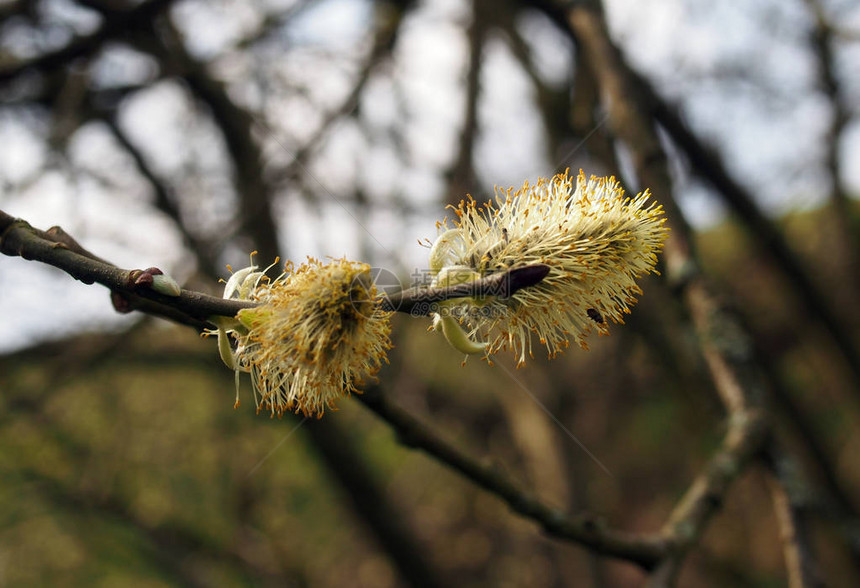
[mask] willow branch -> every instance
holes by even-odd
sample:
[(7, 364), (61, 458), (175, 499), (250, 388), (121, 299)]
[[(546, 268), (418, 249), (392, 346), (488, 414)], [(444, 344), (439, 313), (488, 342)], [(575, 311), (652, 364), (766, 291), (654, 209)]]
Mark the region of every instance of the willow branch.
[(490, 275), (476, 281), (443, 288), (413, 288), (381, 297), (380, 305), (382, 309), (410, 314), (414, 316), (425, 316), (435, 311), (437, 303), (450, 299), (473, 297), (494, 296), (507, 299), (520, 289), (538, 284), (549, 273), (550, 267), (542, 264), (534, 264)]
[(211, 315), (233, 316), (242, 308), (249, 307), (248, 303), (235, 300), (227, 300), (183, 289), (178, 296), (169, 296), (152, 289), (151, 285), (140, 279), (145, 271), (122, 269), (96, 256), (85, 249), (59, 227), (53, 227), (47, 231), (35, 229), (23, 220), (14, 218), (0, 210), (0, 252), (9, 256), (17, 256), (29, 260), (39, 261), (58, 268), (85, 284), (99, 283), (111, 290), (114, 306), (120, 313), (137, 310), (193, 326), (199, 329), (215, 326), (208, 322)]
[(797, 481), (792, 479), (784, 462), (788, 459), (776, 446), (771, 446), (765, 461), (768, 468), (766, 481), (770, 492), (779, 529), (789, 588), (817, 588), (823, 585), (813, 560), (811, 548), (804, 518), (804, 504), (799, 504), (792, 489), (797, 488)]
[[(45, 231), (37, 230), (24, 220), (15, 218), (0, 210), (0, 250), (3, 254), (41, 262), (61, 269), (77, 280), (87, 284), (98, 283), (110, 289), (115, 308), (120, 312), (141, 311), (202, 329), (215, 327), (210, 321), (211, 316), (235, 316), (239, 310), (256, 306), (255, 302), (220, 298), (199, 292), (182, 289), (178, 296), (168, 296), (153, 289), (150, 282), (139, 279), (148, 272), (137, 269), (129, 270), (120, 268), (86, 250), (58, 226)], [(425, 316), (436, 310), (436, 303), (455, 298), (488, 296), (509, 297), (520, 289), (538, 284), (549, 272), (549, 266), (536, 264), (490, 275), (470, 283), (442, 288), (415, 288), (380, 297), (379, 305), (384, 310), (406, 313), (415, 316)]]
[(589, 515), (570, 516), (565, 512), (547, 505), (519, 487), (495, 466), (483, 464), (453, 444), (445, 440), (428, 426), (391, 401), (378, 388), (372, 388), (357, 396), (358, 400), (394, 428), (401, 443), (424, 451), (447, 466), (457, 471), (481, 488), (500, 497), (514, 512), (537, 523), (550, 535), (557, 538), (578, 543), (598, 553), (630, 561), (645, 569), (652, 569), (667, 553), (669, 545), (657, 535), (643, 535), (622, 532), (608, 528), (600, 521)]

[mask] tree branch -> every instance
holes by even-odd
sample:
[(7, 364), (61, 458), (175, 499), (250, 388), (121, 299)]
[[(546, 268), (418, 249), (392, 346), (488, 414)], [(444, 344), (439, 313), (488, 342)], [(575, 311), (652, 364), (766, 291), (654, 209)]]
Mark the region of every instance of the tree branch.
[[(141, 311), (202, 329), (214, 327), (209, 316), (235, 316), (239, 310), (256, 306), (255, 302), (221, 298), (183, 289), (178, 296), (169, 296), (152, 289), (149, 284), (139, 279), (147, 271), (121, 269), (84, 249), (72, 237), (56, 226), (46, 231), (35, 229), (22, 219), (17, 219), (0, 210), (0, 250), (3, 254), (42, 262), (58, 268), (85, 284), (99, 283), (111, 290), (115, 308), (120, 312)], [(509, 297), (520, 289), (538, 284), (549, 272), (549, 266), (537, 264), (489, 275), (473, 282), (442, 288), (415, 288), (379, 297), (379, 304), (382, 310), (406, 313), (415, 316), (426, 316), (436, 310), (435, 303), (457, 298), (488, 296)]]
[(48, 73), (70, 63), (77, 58), (94, 54), (108, 39), (124, 36), (130, 29), (138, 28), (141, 23), (149, 21), (171, 5), (174, 0), (151, 0), (128, 10), (117, 10), (103, 13), (104, 20), (97, 30), (89, 35), (77, 37), (61, 48), (32, 58), (4, 63), (0, 68), (0, 84), (9, 82), (28, 70), (37, 70), (43, 73)]
[(169, 19), (165, 19), (162, 31), (151, 30), (157, 44), (153, 47), (141, 47), (149, 52), (167, 68), (179, 66), (179, 74), (185, 81), (195, 96), (209, 107), (214, 122), (223, 134), (227, 149), (235, 167), (235, 184), (241, 215), (241, 230), (252, 239), (255, 248), (264, 258), (273, 259), (281, 254), (277, 230), (273, 212), (274, 188), (265, 178), (263, 152), (254, 135), (254, 127), (257, 119), (253, 112), (235, 103), (229, 94), (226, 83), (213, 77), (210, 73), (207, 64), (197, 59), (188, 52), (180, 33)]
[(790, 473), (786, 462), (790, 458), (782, 453), (775, 444), (771, 444), (764, 457), (767, 470), (766, 481), (772, 500), (782, 543), (789, 588), (817, 588), (824, 585), (814, 564), (804, 518), (805, 505), (799, 504), (796, 498), (798, 482)]
[(414, 316), (426, 316), (437, 310), (436, 303), (451, 299), (471, 297), (494, 296), (507, 299), (520, 289), (538, 284), (546, 277), (550, 269), (548, 265), (534, 264), (490, 275), (472, 282), (441, 288), (413, 288), (396, 293), (382, 296), (380, 303), (382, 309), (410, 314)]
[(642, 535), (622, 532), (608, 528), (600, 521), (589, 515), (570, 516), (558, 509), (548, 506), (529, 493), (521, 489), (496, 467), (483, 464), (441, 437), (428, 426), (388, 399), (379, 388), (372, 388), (355, 397), (394, 429), (401, 443), (424, 451), (439, 461), (457, 471), (483, 489), (498, 496), (507, 503), (513, 511), (537, 523), (550, 535), (560, 539), (576, 542), (599, 553), (629, 561), (649, 570), (666, 555), (668, 544), (657, 535)]
[(168, 216), (182, 236), (184, 242), (195, 255), (201, 272), (212, 279), (217, 279), (217, 271), (214, 257), (211, 252), (211, 247), (196, 236), (192, 232), (182, 220), (179, 207), (171, 196), (169, 187), (157, 174), (148, 162), (145, 156), (120, 126), (115, 109), (96, 111), (120, 145), (132, 158), (140, 173), (149, 183), (153, 190), (156, 207)]
[(670, 107), (642, 77), (636, 76), (637, 93), (645, 95), (655, 118), (685, 155), (692, 167), (693, 172), (713, 186), (760, 245), (762, 249), (775, 263), (794, 287), (807, 315), (814, 318), (823, 325), (844, 357), (850, 369), (855, 383), (860, 383), (860, 355), (844, 323), (835, 313), (829, 300), (825, 297), (792, 251), (784, 237), (768, 219), (756, 204), (751, 194), (731, 176), (718, 154), (700, 141), (677, 114), (674, 108)]
[(0, 250), (3, 254), (46, 263), (64, 271), (74, 278), (86, 284), (98, 283), (111, 290), (114, 307), (121, 312), (137, 310), (165, 318), (201, 329), (215, 326), (208, 321), (211, 315), (234, 316), (240, 309), (253, 305), (246, 302), (227, 300), (183, 289), (177, 297), (159, 293), (144, 281), (137, 280), (146, 272), (139, 270), (127, 270), (119, 268), (85, 250), (59, 227), (53, 227), (47, 231), (41, 231), (30, 226), (27, 222), (0, 211)]

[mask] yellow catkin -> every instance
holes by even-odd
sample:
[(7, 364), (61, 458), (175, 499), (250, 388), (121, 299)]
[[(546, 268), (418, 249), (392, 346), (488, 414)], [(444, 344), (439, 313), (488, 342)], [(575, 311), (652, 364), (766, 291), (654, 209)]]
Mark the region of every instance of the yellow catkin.
[(240, 324), (230, 332), (236, 343), (234, 354), (237, 369), (250, 373), (258, 410), (266, 410), (277, 416), (289, 411), (321, 417), (326, 408), (334, 409), (336, 400), (359, 390), (359, 386), (379, 370), (390, 347), (390, 314), (380, 310), (375, 302), (376, 292), (368, 265), (340, 259), (325, 263), (311, 259), (296, 269), (288, 264), (286, 271), (275, 280), (257, 279), (245, 298), (262, 303), (257, 307), (240, 311), (237, 316)]
[(532, 264), (546, 264), (550, 273), (537, 285), (521, 289), (509, 298), (490, 297), (479, 301), (464, 299), (453, 309), (469, 336), (486, 341), (486, 356), (507, 349), (513, 350), (521, 365), (532, 352), (532, 335), (536, 336), (552, 358), (572, 341), (587, 349), (586, 338), (593, 330), (608, 335), (608, 320), (620, 324), (641, 291), (634, 279), (653, 272), (668, 231), (662, 208), (649, 200), (648, 190), (632, 198), (626, 198), (616, 178), (586, 178), (582, 171), (574, 178), (565, 173), (532, 185), (526, 184), (519, 190), (497, 191), (496, 200), (479, 206), (471, 197), (455, 207), (456, 219), (451, 227), (446, 221), (440, 224), (441, 235), (431, 250), (430, 268), (440, 276), (447, 267), (470, 273), (476, 278)]

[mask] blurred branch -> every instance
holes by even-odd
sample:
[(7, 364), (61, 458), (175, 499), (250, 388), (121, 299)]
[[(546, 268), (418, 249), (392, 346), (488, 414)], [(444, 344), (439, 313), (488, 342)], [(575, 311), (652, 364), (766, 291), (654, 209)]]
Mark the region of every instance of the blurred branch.
[(518, 30), (516, 20), (519, 15), (512, 2), (506, 2), (503, 7), (491, 14), (495, 23), (505, 35), (511, 52), (531, 82), (534, 89), (537, 109), (543, 120), (544, 131), (547, 137), (548, 152), (554, 163), (563, 138), (570, 133), (570, 88), (565, 84), (555, 88), (544, 82), (537, 70), (531, 48)]
[(473, 192), (478, 188), (473, 159), (475, 142), (478, 129), (478, 104), (481, 92), (480, 81), (482, 71), (484, 46), (491, 11), (506, 9), (486, 0), (472, 0), (471, 5), (472, 14), (469, 26), (465, 31), (468, 42), (465, 87), (465, 100), (463, 104), (463, 120), (457, 150), (451, 166), (446, 172), (447, 194), (444, 201), (455, 204), (465, 195)]
[(821, 90), (827, 98), (831, 109), (830, 122), (825, 141), (825, 165), (830, 177), (831, 187), (830, 198), (833, 204), (834, 220), (850, 267), (849, 274), (854, 278), (853, 291), (860, 292), (860, 227), (852, 206), (844, 180), (844, 171), (841, 164), (840, 151), (851, 116), (848, 106), (842, 96), (837, 66), (834, 54), (835, 34), (820, 0), (805, 0), (814, 21), (809, 41), (814, 55), (817, 61), (819, 84)]
[(306, 170), (307, 159), (320, 144), (338, 121), (357, 111), (361, 95), (373, 73), (391, 53), (395, 45), (407, 8), (407, 2), (381, 2), (386, 6), (391, 6), (391, 10), (378, 10), (377, 20), (372, 47), (365, 60), (354, 82), (351, 90), (337, 107), (328, 112), (315, 132), (294, 153), (290, 162), (281, 170), (276, 173), (273, 182), (285, 182), (291, 180), (302, 170)]
[(851, 369), (856, 389), (860, 391), (860, 357), (851, 336), (833, 311), (831, 305), (791, 250), (783, 236), (756, 205), (752, 194), (732, 178), (721, 159), (714, 150), (707, 147), (698, 139), (677, 114), (677, 109), (670, 107), (643, 78), (637, 76), (634, 90), (646, 96), (655, 118), (687, 157), (695, 173), (711, 184), (719, 193), (752, 235), (794, 286), (791, 290), (797, 291), (805, 310), (804, 314), (818, 320), (827, 330)]
[(840, 142), (850, 118), (847, 106), (842, 98), (833, 48), (834, 42), (834, 31), (829, 22), (823, 6), (818, 0), (803, 0), (812, 14), (813, 24), (809, 40), (817, 62), (820, 88), (827, 98), (832, 109), (831, 119), (826, 144), (826, 165), (832, 181), (832, 197), (840, 214), (850, 214), (847, 205), (847, 194), (843, 183), (839, 152)]
[(274, 195), (273, 187), (265, 180), (262, 151), (254, 137), (255, 115), (250, 111), (238, 105), (230, 98), (226, 83), (214, 78), (208, 70), (207, 64), (193, 57), (185, 47), (181, 34), (168, 17), (156, 23), (150, 23), (149, 29), (145, 35), (137, 35), (127, 40), (139, 49), (151, 55), (158, 60), (166, 74), (174, 74), (182, 78), (196, 97), (208, 106), (214, 122), (223, 134), (229, 155), (234, 165), (235, 175), (234, 181), (240, 208), (240, 230), (252, 240), (263, 258), (274, 259), (280, 255), (280, 247), (272, 210)]
[[(602, 127), (606, 120), (597, 120), (601, 111), (600, 98), (594, 77), (588, 62), (580, 51), (572, 52), (575, 63), (571, 85), (554, 89), (542, 80), (533, 67), (530, 47), (517, 28), (515, 18), (521, 14), (511, 11), (499, 11), (495, 18), (506, 18), (500, 25), (509, 37), (511, 50), (531, 80), (535, 89), (549, 143), (549, 151), (556, 169), (562, 169), (574, 163), (573, 157), (580, 152), (580, 162), (589, 156), (596, 159), (606, 169), (606, 175), (620, 176), (620, 168), (611, 138)], [(551, 7), (538, 1), (537, 6), (546, 16), (548, 12), (555, 14)], [(558, 16), (552, 20), (563, 30), (567, 29), (564, 17)], [(511, 2), (520, 6), (536, 4), (531, 2)], [(571, 150), (569, 144), (576, 140)], [(574, 43), (575, 39), (571, 37), (569, 42)]]
[(408, 525), (387, 496), (385, 490), (368, 469), (363, 459), (359, 459), (346, 431), (333, 420), (308, 421), (305, 428), (325, 462), (339, 467), (329, 467), (330, 475), (338, 481), (348, 500), (369, 524), (370, 528), (410, 585), (418, 587), (430, 587), (446, 585), (414, 537)]
[(860, 570), (860, 544), (857, 539), (860, 535), (860, 518), (857, 507), (839, 474), (839, 469), (814, 422), (814, 412), (799, 404), (792, 394), (788, 384), (774, 365), (775, 359), (759, 350), (760, 363), (768, 374), (768, 378), (772, 383), (770, 390), (773, 405), (783, 416), (789, 424), (790, 431), (796, 435), (808, 456), (806, 462), (813, 470), (811, 475), (821, 486), (825, 495), (822, 499), (823, 503), (820, 507), (825, 517), (833, 521), (852, 557), (856, 567)]
[(182, 236), (185, 243), (195, 255), (201, 272), (215, 281), (218, 277), (218, 271), (209, 246), (196, 237), (188, 228), (181, 218), (181, 212), (171, 196), (169, 187), (156, 173), (149, 164), (144, 155), (121, 128), (116, 117), (116, 110), (108, 112), (102, 112), (102, 119), (119, 143), (133, 159), (142, 176), (148, 181), (154, 192), (156, 208), (168, 216)]
[(787, 572), (789, 588), (808, 588), (824, 586), (815, 568), (803, 517), (804, 505), (798, 504), (793, 495), (792, 489), (796, 489), (797, 483), (787, 475), (785, 462), (786, 457), (777, 454), (772, 447), (767, 460), (768, 472), (766, 480), (773, 504), (783, 548), (783, 553)]
[(480, 487), (504, 500), (513, 511), (536, 522), (549, 534), (560, 539), (576, 542), (599, 553), (627, 560), (647, 569), (651, 568), (667, 553), (667, 544), (656, 535), (639, 535), (624, 533), (607, 528), (603, 523), (587, 515), (572, 517), (561, 511), (543, 503), (529, 493), (522, 490), (496, 467), (483, 464), (443, 438), (435, 431), (390, 401), (380, 389), (372, 388), (355, 397), (393, 428), (404, 445), (422, 450), (449, 467), (457, 471)]
[(664, 528), (664, 537), (672, 546), (667, 557), (660, 562), (651, 578), (652, 586), (672, 585), (682, 561), (718, 508), (731, 484), (761, 449), (769, 429), (768, 421), (760, 406), (764, 388), (762, 376), (754, 363), (751, 338), (737, 319), (720, 301), (703, 278), (693, 248), (690, 231), (673, 199), (667, 160), (652, 121), (649, 105), (637, 88), (637, 79), (610, 38), (600, 2), (566, 2), (561, 4), (565, 9), (569, 27), (590, 64), (609, 115), (610, 128), (628, 148), (640, 187), (646, 186), (662, 197), (669, 213), (673, 231), (666, 243), (664, 256), (669, 278), (682, 295), (699, 335), (702, 351), (721, 399), (728, 413), (728, 431), (720, 448), (703, 471), (695, 480)]
[(44, 74), (68, 65), (77, 58), (92, 55), (109, 39), (121, 37), (133, 29), (139, 28), (141, 24), (148, 22), (170, 6), (174, 0), (151, 0), (128, 9), (103, 12), (103, 21), (96, 31), (89, 35), (76, 37), (62, 48), (30, 58), (0, 64), (0, 84), (9, 82), (28, 70), (36, 70)]
[[(700, 140), (677, 114), (677, 109), (664, 100), (644, 77), (626, 67), (630, 77), (624, 84), (621, 104), (637, 103), (640, 117), (649, 120), (649, 112), (687, 157), (695, 173), (713, 186), (761, 246), (772, 258), (795, 287), (804, 306), (804, 314), (813, 317), (827, 329), (851, 370), (856, 390), (860, 390), (860, 353), (845, 325), (833, 311), (829, 302), (816, 286), (814, 281), (804, 269), (780, 233), (755, 204), (753, 196), (732, 177), (719, 155)], [(579, 44), (580, 38), (568, 22), (569, 6), (580, 5), (576, 10), (585, 11), (600, 5), (599, 1), (521, 0), (522, 5), (531, 7), (541, 12)], [(618, 100), (605, 101), (610, 108), (610, 119), (626, 118), (627, 107), (619, 107)], [(670, 186), (667, 178), (657, 183), (647, 181), (639, 171), (641, 162), (635, 165), (642, 186), (649, 186), (656, 195), (658, 186)], [(656, 158), (652, 163), (662, 168), (667, 167), (665, 154), (649, 149)], [(684, 224), (683, 217), (670, 210), (674, 223)], [(628, 131), (620, 132), (617, 120), (613, 126), (619, 136), (630, 135)], [(684, 247), (691, 247), (688, 238)], [(653, 147), (662, 152), (658, 143)], [(618, 94), (619, 88), (614, 88), (613, 94)], [(685, 266), (692, 271), (696, 266)]]
[[(573, 83), (573, 96), (570, 108), (570, 116), (571, 126), (580, 142), (572, 153), (566, 155), (564, 164), (566, 165), (580, 147), (585, 147), (589, 155), (595, 158), (603, 164), (610, 174), (620, 176), (621, 168), (612, 138), (603, 126), (606, 119), (600, 104), (600, 97), (595, 76), (585, 55), (581, 52), (577, 52), (575, 56), (575, 67)], [(602, 115), (598, 121), (598, 114)]]

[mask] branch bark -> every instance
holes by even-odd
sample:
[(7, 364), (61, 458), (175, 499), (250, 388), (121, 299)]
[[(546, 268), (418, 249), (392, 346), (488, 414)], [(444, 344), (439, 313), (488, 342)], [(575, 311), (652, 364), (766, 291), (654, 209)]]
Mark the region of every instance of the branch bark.
[(787, 574), (789, 588), (817, 588), (823, 585), (813, 562), (812, 553), (805, 527), (804, 507), (795, 500), (791, 490), (797, 485), (786, 475), (784, 462), (787, 457), (782, 455), (774, 445), (769, 450), (765, 460), (767, 468), (766, 480), (771, 496), (777, 521)]
[(46, 263), (64, 271), (74, 278), (86, 284), (98, 283), (110, 289), (113, 294), (114, 307), (121, 312), (137, 310), (165, 318), (200, 329), (214, 327), (207, 319), (213, 315), (231, 316), (249, 304), (234, 300), (227, 300), (183, 289), (177, 297), (159, 293), (148, 285), (134, 283), (144, 271), (121, 269), (87, 251), (59, 227), (53, 227), (47, 231), (41, 231), (30, 226), (27, 222), (0, 211), (0, 250), (3, 254)]
[(561, 510), (548, 506), (529, 493), (521, 489), (497, 468), (480, 462), (453, 444), (445, 440), (427, 425), (390, 401), (380, 389), (372, 388), (357, 396), (358, 400), (393, 428), (404, 445), (423, 450), (436, 459), (464, 476), (480, 487), (504, 500), (513, 511), (539, 524), (546, 533), (557, 538), (578, 543), (599, 553), (629, 561), (649, 570), (666, 555), (668, 544), (656, 534), (642, 535), (623, 532), (611, 529), (591, 515), (570, 516)]
[[(202, 329), (216, 326), (208, 319), (213, 315), (234, 317), (239, 310), (256, 306), (255, 302), (221, 298), (183, 289), (178, 296), (169, 296), (152, 289), (148, 284), (135, 283), (144, 271), (121, 269), (84, 249), (69, 235), (58, 226), (45, 231), (34, 228), (22, 219), (17, 219), (0, 210), (0, 250), (3, 254), (42, 262), (61, 269), (74, 278), (86, 284), (100, 283), (122, 300), (114, 299), (114, 306), (120, 312), (141, 311)], [(379, 297), (379, 303), (382, 310), (405, 313), (414, 316), (426, 316), (435, 311), (435, 303), (456, 298), (488, 296), (509, 297), (520, 289), (538, 284), (548, 274), (549, 266), (537, 264), (489, 275), (473, 282), (442, 288), (415, 288)]]

